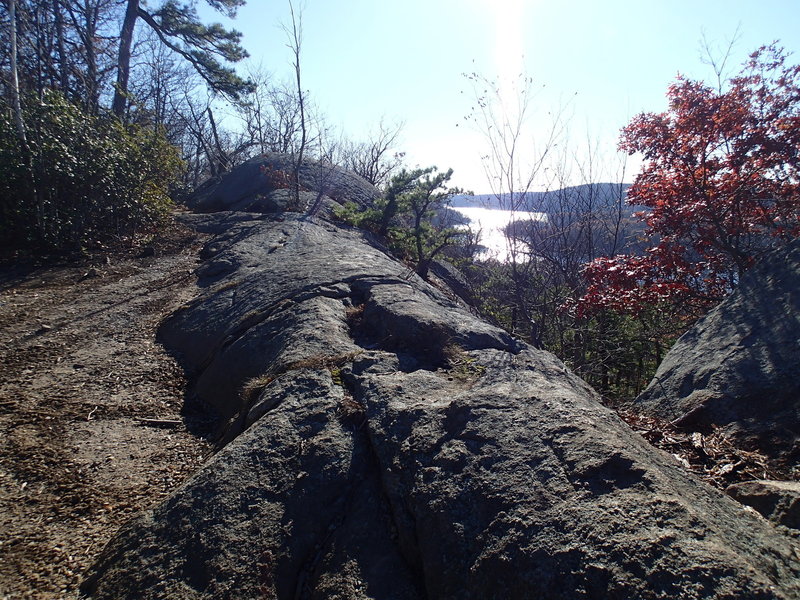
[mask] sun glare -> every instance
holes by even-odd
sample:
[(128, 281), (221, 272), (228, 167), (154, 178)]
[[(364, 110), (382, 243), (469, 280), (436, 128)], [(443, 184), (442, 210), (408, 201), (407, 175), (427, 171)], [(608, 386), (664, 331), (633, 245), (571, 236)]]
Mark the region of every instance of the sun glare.
[(495, 22), (494, 43), (494, 56), (495, 68), (502, 88), (516, 82), (524, 71), (524, 0), (490, 0)]

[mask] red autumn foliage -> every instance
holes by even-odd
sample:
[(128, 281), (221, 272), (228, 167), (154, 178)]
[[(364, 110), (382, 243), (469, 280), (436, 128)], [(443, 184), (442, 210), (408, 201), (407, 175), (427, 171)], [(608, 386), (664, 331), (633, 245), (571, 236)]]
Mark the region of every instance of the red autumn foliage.
[(588, 288), (577, 309), (588, 315), (602, 308), (634, 313), (660, 302), (697, 310), (725, 297), (743, 274), (761, 254), (800, 234), (800, 66), (787, 66), (785, 52), (774, 44), (755, 51), (739, 73), (720, 90), (680, 76), (668, 89), (669, 109), (665, 112), (639, 114), (621, 133), (620, 149), (644, 155), (644, 166), (628, 193), (628, 202), (649, 208), (639, 215), (646, 223), (654, 244), (643, 256), (621, 255), (595, 260), (584, 269)]

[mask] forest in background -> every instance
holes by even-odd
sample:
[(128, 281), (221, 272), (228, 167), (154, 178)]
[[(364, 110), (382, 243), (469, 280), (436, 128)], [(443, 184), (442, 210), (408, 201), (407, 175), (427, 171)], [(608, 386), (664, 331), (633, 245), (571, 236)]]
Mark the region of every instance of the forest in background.
[[(7, 254), (73, 254), (117, 244), (132, 244), (168, 220), (171, 208), (198, 185), (261, 153), (280, 152), (293, 156), (295, 177), (285, 183), (299, 195), (299, 166), (305, 158), (349, 168), (380, 188), (384, 197), (366, 210), (345, 206), (338, 218), (381, 236), (425, 278), (436, 260), (445, 259), (461, 268), (478, 309), (488, 319), (538, 347), (553, 351), (611, 401), (629, 399), (643, 389), (675, 336), (728, 293), (757, 258), (799, 233), (800, 70), (776, 44), (761, 48), (732, 76), (711, 59), (718, 85), (678, 78), (667, 91), (667, 110), (636, 116), (621, 134), (621, 150), (644, 156), (644, 168), (626, 190), (624, 162), (611, 171), (600, 165), (598, 148), (579, 155), (559, 143), (566, 123), (557, 113), (550, 129), (532, 140), (526, 127), (532, 81), (523, 77), (512, 108), (500, 95), (497, 81), (476, 73), (466, 75), (478, 107), (467, 119), (485, 135), (484, 162), (494, 204), (508, 211), (545, 211), (546, 222), (515, 221), (508, 229), (508, 262), (478, 259), (479, 233), (454, 227), (440, 216), (452, 197), (465, 192), (448, 186), (452, 171), (404, 167), (397, 124), (377, 123), (370, 139), (354, 141), (329, 126), (302, 82), (302, 15), (291, 5), (284, 31), (294, 70), (293, 80), (276, 82), (267, 71), (246, 66), (247, 54), (239, 33), (200, 20), (194, 4), (168, 0), (152, 5), (135, 0), (4, 0), (0, 32), (2, 112), (0, 119), (0, 244)], [(221, 14), (232, 17), (245, 0), (207, 0)], [(223, 103), (234, 114), (235, 126), (225, 125), (218, 114)], [(546, 191), (530, 194), (546, 172)]]

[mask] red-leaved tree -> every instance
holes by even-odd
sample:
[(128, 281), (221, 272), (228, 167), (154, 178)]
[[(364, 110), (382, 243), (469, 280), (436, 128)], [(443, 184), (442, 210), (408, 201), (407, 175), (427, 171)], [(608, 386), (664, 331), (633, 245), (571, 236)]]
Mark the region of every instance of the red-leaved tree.
[(661, 114), (643, 113), (622, 130), (620, 148), (629, 153), (642, 153), (645, 159), (643, 169), (628, 192), (628, 202), (649, 208), (639, 214), (646, 222), (653, 244), (643, 256), (621, 255), (595, 260), (585, 268), (588, 288), (578, 307), (586, 315), (605, 308), (634, 313), (665, 301), (677, 308), (697, 311), (724, 297), (759, 256), (800, 233), (800, 66), (788, 66), (786, 53), (774, 44), (755, 51), (740, 72), (719, 89), (680, 76), (668, 91), (669, 109)]

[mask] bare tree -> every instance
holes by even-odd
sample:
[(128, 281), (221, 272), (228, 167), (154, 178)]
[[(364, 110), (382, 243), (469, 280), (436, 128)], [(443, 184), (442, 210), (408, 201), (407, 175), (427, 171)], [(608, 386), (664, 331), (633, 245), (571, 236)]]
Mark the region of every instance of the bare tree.
[(717, 88), (718, 92), (722, 92), (726, 81), (730, 79), (729, 75), (728, 64), (733, 52), (735, 46), (741, 39), (742, 35), (741, 28), (741, 24), (739, 24), (725, 46), (715, 48), (704, 32), (701, 37), (700, 44), (700, 59), (702, 63), (711, 67), (714, 73), (717, 83)]
[(229, 131), (221, 127), (216, 116), (213, 97), (208, 95), (204, 97), (187, 90), (180, 106), (176, 111), (175, 116), (181, 123), (184, 128), (180, 142), (184, 151), (184, 156), (189, 164), (189, 187), (195, 187), (208, 177), (216, 177), (245, 160), (254, 144), (246, 133)]
[[(464, 75), (472, 85), (473, 98), (476, 105), (466, 118), (483, 134), (487, 150), (482, 157), (486, 178), (496, 203), (501, 209), (509, 211), (511, 222), (515, 222), (517, 213), (537, 210), (530, 203), (530, 196), (537, 179), (543, 174), (549, 157), (556, 147), (564, 128), (563, 109), (554, 113), (549, 126), (537, 136), (532, 131), (530, 120), (535, 96), (532, 79), (522, 75), (510, 95), (496, 82), (474, 72)], [(529, 285), (528, 269), (531, 263), (524, 258), (524, 247), (512, 226), (511, 235), (507, 235), (507, 251), (512, 281), (513, 297), (511, 329), (515, 333), (523, 324), (527, 326), (527, 336), (534, 345), (542, 346), (541, 330), (526, 307), (525, 290)]]
[[(301, 125), (299, 104), (295, 86), (284, 82), (274, 82), (272, 74), (266, 71), (260, 66), (249, 65), (247, 73), (249, 79), (254, 85), (253, 92), (235, 106), (247, 134), (252, 141), (257, 152), (263, 154), (269, 152), (292, 153), (299, 147), (301, 135)], [(308, 104), (307, 93), (303, 104)]]
[(597, 144), (587, 137), (585, 147), (564, 149), (551, 164), (552, 179), (550, 189), (539, 193), (539, 207), (546, 217), (540, 220), (527, 222), (517, 230), (535, 285), (530, 287), (527, 299), (529, 310), (537, 322), (549, 349), (566, 359), (572, 358), (574, 367), (581, 362), (583, 349), (571, 356), (568, 347), (575, 348), (576, 331), (580, 326), (562, 308), (577, 301), (586, 290), (582, 273), (585, 264), (601, 256), (610, 256), (630, 242), (634, 232), (632, 208), (626, 205), (625, 156), (618, 164), (603, 157)]
[(389, 125), (382, 119), (366, 141), (358, 142), (349, 141), (344, 143), (342, 161), (344, 167), (349, 169), (377, 187), (385, 187), (394, 172), (401, 166), (405, 154), (395, 149), (403, 127), (402, 123)]
[(64, 91), (72, 90), (71, 97), (89, 113), (96, 114), (99, 109), (102, 91), (116, 65), (113, 55), (117, 37), (112, 33), (112, 27), (116, 26), (116, 3), (112, 0), (58, 0), (58, 6), (64, 9), (67, 17), (66, 21), (65, 46), (72, 49), (67, 56), (73, 62), (66, 67), (72, 78), (70, 85)]
[(295, 202), (299, 207), (300, 199), (300, 173), (307, 141), (307, 133), (305, 103), (305, 93), (302, 87), (301, 78), (301, 65), (300, 61), (302, 45), (302, 11), (296, 15), (293, 4), (290, 0), (289, 5), (291, 20), (291, 26), (283, 26), (289, 40), (287, 46), (292, 53), (298, 105), (300, 118), (300, 143), (294, 155), (293, 182), (293, 191)]

